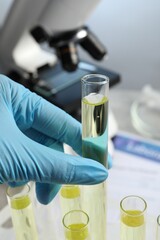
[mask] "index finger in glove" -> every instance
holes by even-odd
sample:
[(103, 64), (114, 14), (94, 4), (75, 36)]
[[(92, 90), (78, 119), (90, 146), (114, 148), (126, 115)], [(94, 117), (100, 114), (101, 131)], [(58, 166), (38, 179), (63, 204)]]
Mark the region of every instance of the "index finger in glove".
[(11, 95), (11, 99), (13, 112), (15, 120), (18, 126), (22, 130), (24, 130), (31, 127), (46, 135), (55, 139), (60, 142), (64, 142), (73, 147), (73, 148), (77, 153), (81, 154), (81, 124), (64, 111), (52, 104), (45, 100), (41, 97), (36, 94), (31, 92), (27, 89), (21, 85), (11, 80), (4, 76), (2, 77), (5, 78), (4, 84), (5, 82), (6, 90), (10, 89)]
[[(25, 141), (20, 140), (19, 145), (17, 141), (17, 147), (18, 151), (13, 160), (13, 155), (9, 155), (1, 165), (0, 161), (0, 168), (1, 170), (0, 175), (0, 179), (2, 182), (25, 181), (33, 181), (47, 183), (70, 184), (94, 184), (99, 183), (103, 181), (107, 178), (108, 174), (106, 168), (99, 163), (93, 160), (85, 158), (82, 158), (78, 156), (74, 156), (60, 152), (42, 145), (31, 140), (24, 135)], [(11, 149), (12, 147), (11, 142), (10, 144)]]
[[(52, 184), (50, 183), (36, 183), (36, 191), (37, 197), (40, 203), (41, 202), (43, 204), (47, 204), (51, 202), (58, 192), (59, 192), (61, 185), (53, 183)], [(108, 155), (108, 168), (110, 169), (112, 166), (112, 160), (110, 155)]]

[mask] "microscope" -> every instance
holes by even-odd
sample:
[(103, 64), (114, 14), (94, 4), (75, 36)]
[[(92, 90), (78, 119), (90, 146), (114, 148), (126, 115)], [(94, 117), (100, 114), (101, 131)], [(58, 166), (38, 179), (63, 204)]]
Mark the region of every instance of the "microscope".
[(8, 13), (0, 30), (1, 35), (0, 44), (0, 65), (4, 74), (27, 87), (32, 91), (40, 95), (52, 103), (60, 107), (78, 119), (77, 112), (80, 105), (81, 93), (80, 80), (85, 74), (94, 73), (99, 73), (107, 75), (110, 79), (110, 87), (120, 81), (120, 75), (85, 61), (79, 59), (78, 49), (81, 48), (87, 52), (93, 59), (100, 61), (107, 55), (107, 51), (104, 45), (100, 42), (98, 37), (84, 24), (91, 13), (96, 7), (100, 0), (44, 0), (29, 0), (25, 1), (17, 0), (12, 0), (9, 8)]

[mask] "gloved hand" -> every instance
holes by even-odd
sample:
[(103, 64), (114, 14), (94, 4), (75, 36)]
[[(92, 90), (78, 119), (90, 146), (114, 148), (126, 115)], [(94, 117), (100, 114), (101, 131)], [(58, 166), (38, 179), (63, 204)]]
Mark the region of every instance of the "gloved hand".
[(64, 142), (71, 146), (77, 153), (81, 155), (81, 124), (62, 110), (35, 94), (30, 92), (28, 89), (4, 76), (0, 74), (0, 182), (3, 183), (7, 182), (13, 185), (30, 181), (36, 181), (36, 192), (38, 200), (43, 204), (47, 204), (51, 201), (58, 191), (60, 187), (60, 184), (94, 184), (102, 182), (107, 178), (108, 174), (107, 170), (102, 165), (95, 161), (90, 159), (86, 159), (79, 156), (75, 156), (64, 154), (62, 145)]

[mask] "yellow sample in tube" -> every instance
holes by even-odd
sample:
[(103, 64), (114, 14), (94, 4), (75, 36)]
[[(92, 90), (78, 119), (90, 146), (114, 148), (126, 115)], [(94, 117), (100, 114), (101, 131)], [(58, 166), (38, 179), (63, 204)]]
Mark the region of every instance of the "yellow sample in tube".
[(76, 224), (72, 224), (68, 226), (68, 229), (70, 229), (70, 231), (66, 232), (65, 236), (66, 238), (66, 240), (89, 240), (88, 238), (89, 236), (88, 227), (84, 226), (86, 225), (82, 223), (78, 223)]
[(138, 196), (134, 195), (130, 195), (123, 198), (120, 203), (120, 210), (121, 216), (120, 221), (120, 239), (123, 240), (145, 240), (146, 224), (145, 225), (146, 219), (146, 213), (147, 205), (146, 201), (142, 198)]
[(91, 186), (83, 186), (83, 190), (81, 194), (82, 196), (82, 209), (89, 215), (91, 232), (90, 231), (91, 239), (94, 240), (106, 240), (107, 220), (107, 211), (106, 206), (107, 208), (106, 197), (106, 189), (107, 191), (106, 180), (105, 182)]
[[(103, 165), (107, 168), (108, 166), (107, 158), (108, 152), (108, 103), (109, 83), (109, 79), (105, 75), (97, 74), (88, 74), (82, 78), (82, 142), (82, 157), (93, 159)], [(92, 240), (106, 240), (106, 221), (107, 215), (106, 211), (107, 206), (106, 199), (106, 180), (105, 182), (92, 186), (83, 186), (81, 196), (82, 194), (82, 208), (88, 215), (90, 219), (90, 223), (91, 231), (90, 235)]]
[(88, 229), (89, 223), (89, 218), (87, 214), (84, 211), (80, 210), (74, 210), (69, 212), (64, 216), (63, 221), (64, 231), (65, 235), (65, 239), (68, 240), (90, 240), (89, 227)]
[(142, 212), (138, 210), (130, 210), (126, 211), (126, 213), (128, 215), (122, 215), (121, 220), (121, 240), (145, 240), (145, 226), (144, 217)]
[[(16, 240), (38, 240), (37, 230), (36, 228), (35, 219), (32, 206), (31, 200), (29, 195), (25, 195), (25, 194), (21, 196), (20, 192), (22, 191), (23, 193), (23, 187), (22, 187), (13, 188), (9, 187), (7, 192), (8, 194), (8, 199), (11, 211), (13, 226), (15, 233), (16, 236)], [(24, 188), (26, 191), (26, 189), (30, 189), (28, 185), (27, 184)], [(15, 197), (14, 195), (15, 193)]]
[(107, 127), (108, 117), (108, 101), (107, 97), (105, 97), (99, 94), (93, 94), (91, 95), (86, 97), (82, 99), (82, 117), (83, 131), (82, 148), (83, 156), (89, 158), (93, 159), (101, 163), (102, 164), (106, 167), (107, 167), (107, 158), (108, 148), (107, 139), (108, 135), (107, 131), (108, 131)]
[[(107, 143), (108, 131), (107, 125), (108, 121), (108, 100), (105, 96), (98, 94), (91, 94), (82, 99), (82, 118), (83, 128), (82, 151), (82, 156), (93, 159), (97, 161), (107, 167), (107, 163), (108, 145)], [(91, 232), (91, 236), (93, 240), (106, 240), (106, 220), (107, 216), (106, 211), (106, 189), (107, 187), (106, 182), (92, 186), (83, 186), (82, 197), (82, 204), (83, 210), (87, 212), (90, 218), (90, 223), (92, 231)], [(98, 216), (98, 221), (96, 220)]]
[(80, 187), (77, 185), (63, 185), (60, 191), (60, 199), (62, 215), (63, 216), (67, 213), (73, 210), (80, 210), (81, 208), (80, 191)]

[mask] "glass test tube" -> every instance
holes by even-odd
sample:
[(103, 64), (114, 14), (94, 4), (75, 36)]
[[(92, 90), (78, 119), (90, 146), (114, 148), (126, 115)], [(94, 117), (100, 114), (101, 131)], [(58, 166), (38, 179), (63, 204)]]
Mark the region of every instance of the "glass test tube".
[(7, 192), (7, 197), (8, 201), (11, 211), (13, 226), (16, 236), (16, 240), (38, 240), (37, 230), (36, 227), (34, 215), (30, 196), (30, 187), (27, 183), (26, 185), (12, 188), (13, 187), (8, 187)]
[(156, 240), (160, 240), (160, 214), (157, 218), (157, 223), (156, 236)]
[(123, 198), (120, 203), (121, 220), (120, 231), (120, 239), (123, 240), (145, 240), (146, 232), (146, 214), (147, 204), (144, 199), (138, 196), (128, 196), (124, 198)]
[(64, 216), (63, 221), (63, 223), (65, 235), (65, 239), (68, 240), (90, 240), (89, 231), (89, 226), (88, 228), (89, 222), (89, 218), (87, 214), (81, 210), (74, 210), (69, 212)]
[(64, 216), (66, 213), (71, 211), (72, 210), (79, 210), (81, 209), (80, 196), (80, 187), (77, 185), (64, 185), (61, 187), (60, 194), (60, 200), (62, 216)]
[[(109, 80), (106, 76), (98, 74), (90, 74), (82, 77), (82, 151), (83, 157), (90, 158), (95, 160), (107, 167), (108, 141), (108, 102), (109, 84)], [(83, 186), (82, 197), (82, 209), (88, 214), (90, 219), (91, 233), (91, 240), (106, 240), (106, 190), (106, 181), (102, 183), (92, 186)]]

